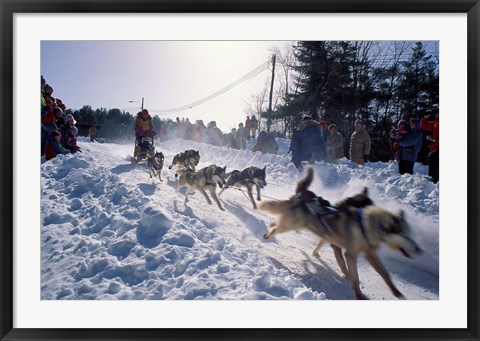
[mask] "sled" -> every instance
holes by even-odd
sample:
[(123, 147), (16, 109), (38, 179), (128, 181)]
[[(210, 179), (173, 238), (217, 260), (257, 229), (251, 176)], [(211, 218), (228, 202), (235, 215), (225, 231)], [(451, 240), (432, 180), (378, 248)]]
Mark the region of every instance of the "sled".
[(141, 138), (137, 138), (135, 142), (135, 146), (134, 155), (132, 158), (132, 162), (138, 163), (145, 160), (150, 156), (155, 154), (154, 138), (152, 137), (143, 137)]

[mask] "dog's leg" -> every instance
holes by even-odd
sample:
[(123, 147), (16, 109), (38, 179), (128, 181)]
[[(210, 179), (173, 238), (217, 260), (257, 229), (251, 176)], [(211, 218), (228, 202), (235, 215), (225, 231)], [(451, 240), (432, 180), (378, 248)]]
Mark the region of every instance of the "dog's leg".
[(247, 188), (248, 192), (248, 195), (252, 203), (254, 209), (257, 209), (257, 206), (254, 200), (252, 190), (253, 189), (251, 185), (250, 184)]
[(194, 191), (194, 189), (190, 187), (187, 187), (185, 195), (185, 201), (184, 199), (185, 205), (188, 201), (188, 195), (189, 193), (193, 193)]
[(207, 194), (203, 188), (199, 188), (200, 193), (204, 196), (208, 204), (211, 205), (212, 203), (210, 199)]
[(257, 201), (261, 201), (260, 187), (257, 183), (256, 185), (257, 195)]
[(324, 242), (323, 238), (322, 240), (321, 238), (320, 240), (314, 249), (312, 253), (312, 256), (316, 256), (318, 253)]
[(348, 270), (349, 276), (350, 281), (356, 297), (359, 300), (363, 300), (368, 299), (361, 291), (359, 285), (359, 281), (356, 256), (351, 255), (350, 253), (346, 252), (345, 255), (348, 266)]
[(404, 295), (395, 287), (388, 272), (378, 257), (374, 252), (370, 252), (366, 254), (366, 259), (383, 279), (391, 290), (395, 297), (399, 299), (405, 299)]
[(219, 198), (222, 194), (228, 187), (225, 185), (220, 191), (218, 195)]
[(348, 270), (342, 253), (342, 249), (339, 247), (335, 245), (331, 245), (332, 248), (334, 252), (335, 257), (340, 268), (345, 277), (349, 278)]
[(212, 188), (209, 190), (213, 199), (221, 210), (224, 211), (224, 209), (221, 204), (216, 194), (215, 189), (216, 188)]

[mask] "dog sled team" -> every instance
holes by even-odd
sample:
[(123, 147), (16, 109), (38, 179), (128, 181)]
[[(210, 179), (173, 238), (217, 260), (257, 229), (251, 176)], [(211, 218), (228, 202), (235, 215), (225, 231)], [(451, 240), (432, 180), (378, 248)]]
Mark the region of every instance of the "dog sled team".
[[(221, 167), (213, 164), (196, 171), (201, 155), (195, 150), (187, 150), (174, 156), (169, 169), (176, 168), (177, 191), (182, 187), (187, 187), (185, 194), (185, 203), (187, 203), (189, 194), (195, 191), (201, 192), (208, 204), (212, 204), (212, 199), (223, 212), (224, 210), (219, 198), (226, 189), (234, 187), (246, 189), (253, 208), (258, 209), (253, 195), (253, 188), (256, 188), (256, 200), (260, 202), (258, 208), (278, 216), (278, 219), (270, 224), (271, 230), (263, 235), (266, 241), (279, 234), (291, 231), (307, 230), (318, 237), (318, 243), (313, 251), (315, 256), (324, 244), (329, 243), (341, 271), (350, 282), (356, 299), (367, 299), (360, 289), (360, 284), (357, 263), (358, 255), (362, 253), (373, 268), (383, 279), (395, 297), (402, 299), (406, 298), (394, 284), (388, 271), (383, 264), (377, 254), (379, 247), (383, 244), (409, 258), (422, 252), (420, 248), (410, 235), (410, 228), (403, 212), (394, 213), (374, 204), (365, 188), (363, 192), (340, 201), (333, 205), (327, 200), (317, 195), (308, 189), (313, 180), (314, 172), (312, 167), (307, 168), (305, 177), (298, 182), (294, 195), (287, 200), (262, 200), (260, 191), (266, 186), (266, 167), (262, 168), (251, 166), (241, 170), (226, 171), (226, 167)], [(149, 172), (153, 166), (152, 160), (155, 156), (147, 158)], [(163, 167), (164, 158), (162, 154), (161, 162)], [(220, 190), (217, 196), (217, 186)]]
[[(358, 254), (363, 253), (367, 261), (382, 278), (396, 298), (404, 299), (405, 297), (394, 284), (388, 271), (381, 261), (377, 254), (379, 247), (383, 244), (409, 258), (422, 252), (410, 234), (410, 228), (403, 211), (395, 213), (378, 206), (369, 198), (367, 189), (356, 195), (345, 199), (333, 205), (327, 200), (317, 195), (308, 189), (313, 180), (314, 172), (310, 165), (306, 170), (306, 176), (297, 183), (295, 193), (287, 200), (262, 200), (261, 191), (266, 185), (266, 167), (262, 168), (251, 166), (241, 170), (234, 170), (227, 173), (226, 168), (213, 164), (197, 170), (200, 159), (200, 152), (192, 149), (175, 155), (168, 169), (176, 168), (177, 193), (181, 187), (187, 187), (184, 200), (187, 204), (189, 194), (195, 191), (200, 192), (208, 204), (216, 203), (220, 210), (225, 211), (219, 199), (226, 189), (233, 188), (246, 189), (248, 196), (254, 209), (258, 209), (253, 195), (253, 188), (256, 188), (256, 200), (260, 202), (258, 208), (278, 216), (277, 220), (270, 224), (271, 230), (263, 235), (266, 241), (279, 234), (291, 231), (306, 230), (317, 236), (318, 242), (313, 252), (315, 256), (324, 244), (329, 243), (341, 271), (350, 282), (356, 299), (367, 299), (360, 289), (360, 283), (357, 265)], [(162, 181), (161, 173), (165, 160), (164, 154), (155, 150), (153, 144), (145, 152), (142, 148), (142, 139), (136, 144), (134, 160), (137, 162), (146, 157), (150, 178), (157, 176)], [(154, 137), (148, 133), (148, 124), (145, 124), (145, 129), (139, 138)], [(148, 112), (138, 116), (140, 120), (148, 120)], [(220, 190), (217, 196), (217, 186)]]

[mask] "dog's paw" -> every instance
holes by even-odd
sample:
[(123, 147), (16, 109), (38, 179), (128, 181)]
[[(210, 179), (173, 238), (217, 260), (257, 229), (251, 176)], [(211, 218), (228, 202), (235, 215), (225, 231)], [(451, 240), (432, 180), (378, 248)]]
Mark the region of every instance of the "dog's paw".
[(395, 290), (393, 292), (394, 296), (398, 299), (402, 300), (406, 300), (406, 298), (399, 290), (395, 288)]
[(265, 233), (263, 236), (264, 239), (266, 240), (270, 239), (270, 233)]

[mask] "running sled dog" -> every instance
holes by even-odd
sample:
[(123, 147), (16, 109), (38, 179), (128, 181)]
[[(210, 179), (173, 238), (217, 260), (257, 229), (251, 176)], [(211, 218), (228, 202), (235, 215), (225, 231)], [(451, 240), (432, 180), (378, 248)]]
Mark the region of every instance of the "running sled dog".
[(198, 164), (200, 160), (200, 156), (199, 151), (194, 150), (190, 149), (175, 155), (169, 168), (170, 169), (175, 166), (176, 168), (176, 172), (175, 177), (178, 177), (179, 170), (189, 169), (190, 170), (195, 171), (195, 168)]
[(289, 200), (279, 201), (262, 201), (258, 207), (263, 210), (279, 215), (277, 220), (269, 225), (274, 229), (264, 235), (265, 240), (281, 233), (303, 229), (307, 229), (332, 245), (344, 250), (348, 268), (349, 279), (357, 299), (369, 299), (360, 291), (357, 264), (357, 254), (364, 252), (367, 260), (385, 281), (395, 297), (404, 299), (403, 295), (394, 285), (388, 272), (376, 254), (382, 242), (392, 249), (399, 251), (408, 258), (422, 251), (414, 240), (410, 237), (409, 226), (405, 220), (403, 212), (396, 214), (375, 205), (371, 205), (361, 209), (351, 207), (345, 210), (336, 210), (318, 203), (318, 197), (308, 189), (313, 179), (313, 169), (309, 167), (305, 178), (298, 182), (295, 194)]
[(161, 172), (163, 168), (164, 164), (164, 154), (161, 152), (156, 152), (153, 154), (148, 156), (147, 159), (147, 164), (149, 172), (150, 178), (155, 177), (158, 175), (160, 182), (163, 182), (161, 175)]
[[(363, 191), (351, 197), (342, 200), (336, 203), (334, 207), (331, 206), (330, 202), (320, 197), (314, 198), (316, 204), (321, 205), (334, 212), (335, 210), (340, 211), (344, 211), (348, 213), (352, 214), (351, 208), (356, 208), (360, 209), (374, 204), (370, 197), (368, 195), (368, 188), (365, 187)], [(335, 257), (340, 268), (343, 274), (348, 278), (349, 276), (347, 268), (343, 257), (341, 248), (333, 244), (331, 244)], [(320, 240), (315, 248), (312, 253), (312, 256), (316, 256), (322, 246), (325, 242), (324, 238)], [(360, 210), (353, 210), (354, 213), (363, 212)], [(357, 214), (355, 217), (360, 218)]]
[(255, 185), (257, 196), (257, 200), (260, 201), (261, 199), (260, 189), (266, 187), (266, 167), (260, 168), (253, 166), (251, 166), (241, 171), (237, 170), (232, 171), (227, 174), (227, 180), (224, 188), (219, 192), (219, 197), (227, 189), (231, 187), (235, 187), (239, 188), (243, 187), (247, 189), (249, 198), (250, 199), (254, 209), (258, 209), (253, 196), (252, 190)]
[(206, 191), (208, 191), (220, 209), (224, 210), (217, 196), (216, 191), (217, 184), (221, 188), (223, 187), (226, 181), (226, 167), (221, 167), (214, 165), (210, 165), (210, 166), (203, 168), (196, 172), (190, 169), (186, 168), (179, 169), (179, 179), (177, 192), (180, 187), (187, 186), (185, 197), (185, 203), (188, 203), (188, 194), (198, 190), (205, 198), (208, 204), (212, 204), (212, 203)]

